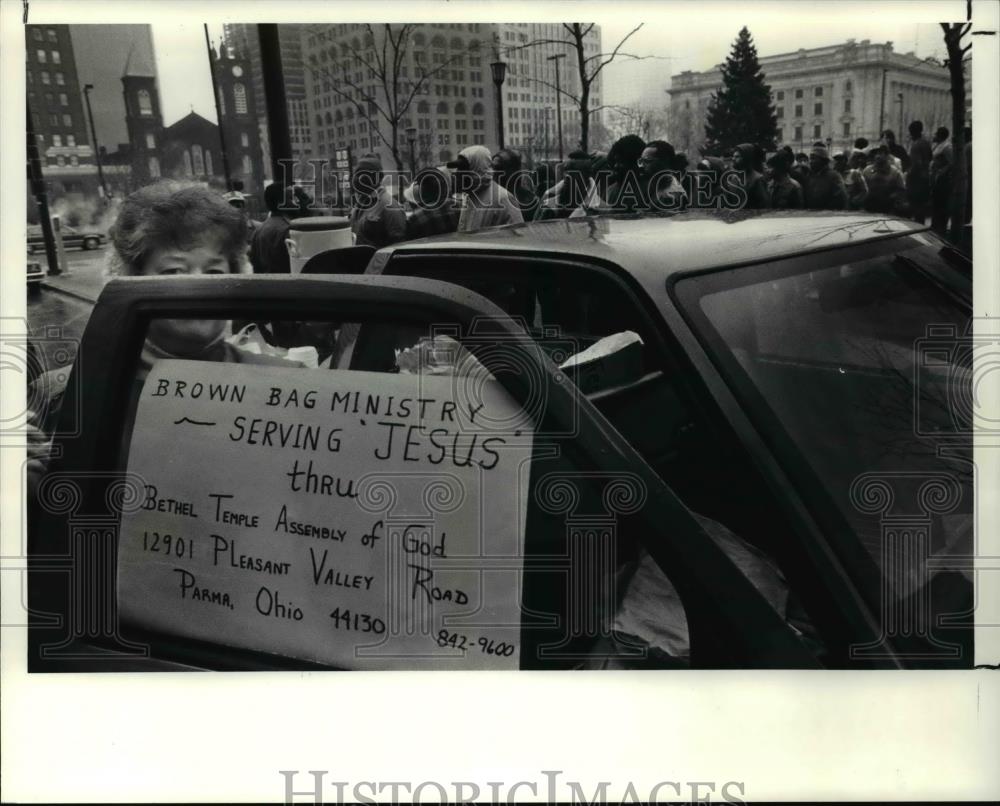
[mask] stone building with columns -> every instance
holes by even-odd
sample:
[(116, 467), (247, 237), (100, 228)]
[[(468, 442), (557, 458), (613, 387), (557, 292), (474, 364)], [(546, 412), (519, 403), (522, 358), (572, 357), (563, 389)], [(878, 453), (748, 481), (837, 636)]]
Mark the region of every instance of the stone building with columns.
[[(914, 53), (894, 53), (892, 42), (880, 43), (850, 40), (842, 44), (762, 57), (759, 64), (771, 89), (777, 115), (778, 141), (798, 151), (807, 149), (817, 140), (828, 142), (835, 151), (850, 147), (858, 136), (876, 143), (882, 129), (893, 129), (902, 144), (908, 142), (907, 127), (912, 120), (920, 119), (928, 136), (939, 126), (951, 126), (950, 80), (946, 67), (915, 57)], [(694, 155), (704, 140), (704, 128), (711, 95), (721, 87), (721, 65), (704, 72), (686, 71), (673, 76), (670, 89), (670, 140), (678, 150)]]

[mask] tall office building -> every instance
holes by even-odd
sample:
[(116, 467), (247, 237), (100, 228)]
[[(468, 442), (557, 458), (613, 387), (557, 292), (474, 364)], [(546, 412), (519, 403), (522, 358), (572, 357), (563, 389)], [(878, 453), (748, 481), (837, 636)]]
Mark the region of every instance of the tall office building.
[(25, 27), (27, 100), (32, 112), (32, 122), (51, 201), (67, 194), (97, 194), (97, 171), (69, 25), (30, 24)]
[[(397, 69), (388, 68), (387, 83), (398, 88), (388, 94), (378, 73), (385, 30), (380, 26), (341, 24), (311, 26), (303, 37), (303, 60), (306, 72), (306, 93), (316, 156), (332, 158), (337, 150), (350, 148), (355, 156), (371, 151), (379, 154), (387, 168), (396, 167), (389, 144), (392, 139), (390, 122), (377, 113), (360, 114), (368, 97), (385, 109), (401, 109), (395, 136), (403, 168), (409, 168), (410, 144), (405, 129), (415, 128), (414, 160), (420, 167), (449, 161), (468, 145), (482, 144), (495, 151), (499, 144), (496, 91), (490, 66), (498, 57), (509, 66), (501, 92), (505, 144), (520, 149), (530, 160), (556, 157), (556, 65), (547, 58), (559, 52), (568, 54), (560, 63), (560, 85), (566, 92), (579, 95), (575, 51), (558, 43), (525, 45), (547, 39), (570, 40), (562, 25), (531, 23), (437, 23), (413, 25), (401, 50)], [(579, 136), (579, 109), (564, 95), (562, 109), (565, 151), (572, 151)], [(601, 52), (600, 28), (596, 26), (586, 35), (585, 48), (590, 56)], [(601, 106), (600, 78), (591, 88), (591, 107)]]
[[(279, 24), (278, 28), (289, 128), (293, 158), (300, 161), (310, 159), (315, 155), (306, 97), (306, 72), (304, 66), (302, 50), (302, 40), (306, 30), (317, 26), (301, 24)], [(259, 37), (256, 24), (224, 24), (224, 42), (249, 62), (249, 82), (252, 89), (265, 170), (270, 171), (270, 153)]]

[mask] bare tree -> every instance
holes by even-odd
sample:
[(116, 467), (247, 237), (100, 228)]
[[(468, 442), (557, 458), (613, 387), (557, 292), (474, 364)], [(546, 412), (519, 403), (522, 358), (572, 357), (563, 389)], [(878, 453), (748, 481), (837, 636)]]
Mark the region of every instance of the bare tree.
[[(404, 171), (404, 154), (399, 133), (413, 103), (418, 96), (428, 94), (429, 81), (464, 58), (466, 54), (478, 52), (480, 43), (476, 39), (460, 51), (454, 52), (437, 64), (429, 65), (419, 58), (409, 59), (414, 34), (419, 24), (387, 24), (377, 26), (363, 24), (364, 34), (361, 41), (342, 42), (347, 53), (338, 53), (333, 59), (333, 66), (309, 63), (308, 69), (325, 83), (325, 89), (352, 105), (357, 114), (367, 123), (370, 134), (374, 134), (390, 151), (399, 171)], [(327, 26), (317, 26), (314, 31), (324, 31)]]
[(966, 53), (971, 49), (971, 42), (963, 46), (962, 41), (971, 28), (971, 22), (964, 23), (940, 23), (943, 33), (948, 55), (945, 64), (949, 71), (952, 97), (951, 132), (953, 155), (953, 167), (950, 210), (951, 221), (950, 228), (950, 237), (953, 243), (962, 244), (966, 212), (967, 174), (968, 168), (965, 157), (965, 73)]
[(610, 52), (587, 54), (585, 39), (595, 27), (595, 23), (563, 23), (562, 26), (568, 36), (563, 39), (545, 38), (533, 40), (525, 44), (507, 47), (503, 50), (507, 53), (541, 45), (556, 45), (564, 47), (575, 60), (574, 68), (579, 84), (579, 92), (575, 93), (563, 86), (558, 87), (544, 79), (528, 76), (529, 79), (555, 90), (574, 104), (579, 111), (580, 145), (583, 150), (589, 150), (591, 116), (608, 105), (602, 105), (591, 108), (592, 86), (605, 67), (618, 58), (637, 60), (657, 57), (641, 56), (625, 52), (621, 49), (633, 35), (643, 27), (642, 22), (625, 35)]
[(647, 141), (661, 135), (665, 136), (665, 131), (667, 127), (667, 114), (665, 109), (657, 109), (653, 107), (637, 104), (611, 107), (612, 111), (610, 126), (612, 134), (616, 139), (628, 134), (637, 134)]

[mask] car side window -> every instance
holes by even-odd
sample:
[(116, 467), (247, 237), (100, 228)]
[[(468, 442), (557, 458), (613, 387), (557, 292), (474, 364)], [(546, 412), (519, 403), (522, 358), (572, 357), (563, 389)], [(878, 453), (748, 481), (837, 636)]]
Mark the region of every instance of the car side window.
[[(685, 611), (676, 593), (668, 596), (652, 633), (642, 633), (639, 598), (674, 589), (661, 570), (638, 550), (634, 516), (646, 492), (636, 478), (602, 476), (572, 455), (573, 430), (552, 430), (542, 407), (530, 410), (518, 407), (472, 352), (477, 337), (442, 333), (414, 322), (318, 323), (267, 322), (262, 334), (219, 319), (151, 319), (129, 397), (119, 466), (142, 485), (135, 507), (122, 518), (117, 579), (118, 604), (129, 628), (143, 635), (223, 645), (236, 652), (271, 654), (343, 668), (566, 668), (617, 665), (686, 665), (689, 648)], [(306, 342), (278, 348), (263, 339), (279, 330)], [(334, 344), (324, 359), (320, 346)]]

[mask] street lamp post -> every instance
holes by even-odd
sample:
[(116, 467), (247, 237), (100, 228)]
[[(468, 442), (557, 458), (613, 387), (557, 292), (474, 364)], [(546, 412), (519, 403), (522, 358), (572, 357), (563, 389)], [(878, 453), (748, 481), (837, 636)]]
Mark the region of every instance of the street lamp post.
[(562, 53), (560, 54), (555, 54), (547, 58), (548, 61), (553, 61), (555, 65), (556, 89), (556, 105), (557, 127), (558, 147), (560, 163), (564, 160), (561, 109), (561, 88), (560, 79), (559, 60), (565, 58), (566, 54)]
[(95, 159), (101, 191), (104, 199), (108, 200), (108, 193), (103, 173), (96, 133), (89, 94), (90, 90), (94, 89), (94, 85), (87, 83), (84, 87), (84, 92), (93, 145)]
[(409, 146), (409, 150), (411, 173), (415, 178), (416, 174), (415, 145), (417, 134), (417, 129), (411, 126), (406, 128), (405, 131)]
[(505, 79), (507, 68), (507, 63), (501, 61), (497, 61), (490, 64), (493, 81), (496, 88), (497, 110), (499, 137), (499, 148), (503, 149), (505, 145), (504, 140), (503, 106), (502, 101), (502, 86)]

